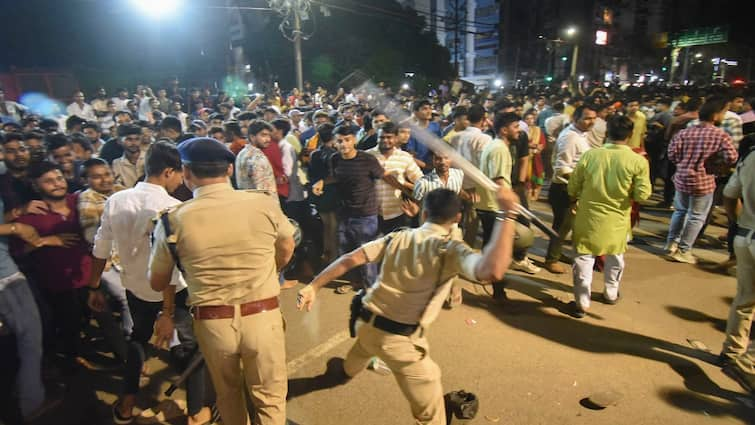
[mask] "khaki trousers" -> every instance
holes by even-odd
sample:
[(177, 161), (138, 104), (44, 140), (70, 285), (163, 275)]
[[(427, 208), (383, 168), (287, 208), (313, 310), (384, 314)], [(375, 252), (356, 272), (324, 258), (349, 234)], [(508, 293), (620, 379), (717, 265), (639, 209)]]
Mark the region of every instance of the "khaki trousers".
[(755, 379), (755, 370), (753, 366), (753, 354), (755, 354), (755, 347), (751, 347), (750, 354), (747, 353), (750, 342), (750, 335), (752, 322), (755, 311), (755, 242), (748, 237), (736, 236), (733, 244), (737, 262), (737, 291), (732, 303), (727, 323), (726, 336), (723, 348), (723, 354), (730, 358), (741, 357), (749, 357), (749, 371)]
[(363, 371), (372, 357), (376, 356), (383, 360), (391, 370), (401, 390), (408, 401), (416, 424), (446, 425), (446, 419), (440, 368), (429, 356), (429, 347), (426, 338), (414, 336), (404, 336), (387, 333), (361, 321), (361, 325), (357, 334), (357, 339), (347, 356), (344, 365), (345, 372), (352, 377)]
[(194, 320), (195, 333), (213, 382), (217, 395), (216, 402), (224, 425), (249, 425), (249, 419), (244, 392), (245, 384), (255, 409), (254, 423), (262, 425), (285, 425), (286, 421), (285, 400), (287, 392), (287, 377), (285, 343), (283, 319), (279, 309), (241, 317), (238, 304), (233, 319)]

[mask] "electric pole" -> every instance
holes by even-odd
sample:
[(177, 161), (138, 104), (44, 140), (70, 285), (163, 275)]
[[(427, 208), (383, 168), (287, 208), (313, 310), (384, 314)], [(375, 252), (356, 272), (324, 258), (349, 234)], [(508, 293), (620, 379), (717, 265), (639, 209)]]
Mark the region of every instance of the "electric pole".
[(311, 10), (311, 0), (268, 0), (271, 9), (279, 13), (283, 18), (279, 28), (284, 37), (293, 43), (296, 79), (296, 85), (299, 90), (303, 90), (303, 73), (301, 43), (302, 39), (308, 39), (312, 34), (305, 36), (302, 31), (301, 24), (301, 20), (307, 20)]
[(302, 62), (301, 41), (302, 37), (301, 26), (301, 21), (298, 8), (294, 8), (294, 27), (293, 31), (294, 43), (295, 68), (296, 74), (296, 85), (300, 92), (303, 91), (303, 73)]

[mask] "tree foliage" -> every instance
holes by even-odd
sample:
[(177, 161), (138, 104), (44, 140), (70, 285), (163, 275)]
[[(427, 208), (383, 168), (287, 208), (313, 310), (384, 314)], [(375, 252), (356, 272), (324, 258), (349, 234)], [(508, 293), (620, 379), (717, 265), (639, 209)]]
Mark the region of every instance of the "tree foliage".
[[(304, 79), (316, 84), (333, 86), (353, 71), (360, 70), (376, 81), (384, 81), (389, 84), (398, 84), (404, 77), (404, 72), (413, 72), (427, 80), (432, 81), (451, 78), (454, 73), (448, 50), (439, 44), (434, 33), (426, 30), (424, 18), (411, 9), (404, 8), (392, 0), (362, 0), (358, 3), (330, 0), (334, 5), (338, 4), (341, 8), (328, 8), (330, 16), (323, 16), (322, 9), (313, 6), (312, 13), (302, 26), (305, 34), (313, 32), (309, 39), (302, 41)], [(257, 78), (263, 80), (270, 78), (279, 80), (284, 87), (291, 87), (294, 83), (294, 58), (292, 42), (283, 37), (278, 28), (280, 16), (271, 15), (247, 32), (245, 50)], [(387, 14), (369, 8), (369, 5), (395, 13)]]

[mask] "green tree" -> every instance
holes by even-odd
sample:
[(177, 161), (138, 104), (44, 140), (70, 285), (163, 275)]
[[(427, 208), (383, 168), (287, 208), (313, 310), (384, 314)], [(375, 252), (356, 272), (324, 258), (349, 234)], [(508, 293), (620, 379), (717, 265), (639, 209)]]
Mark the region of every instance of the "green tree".
[[(375, 80), (397, 85), (403, 80), (405, 72), (413, 72), (422, 79), (433, 82), (451, 78), (454, 73), (448, 50), (437, 42), (435, 34), (426, 30), (424, 17), (420, 16), (412, 9), (403, 7), (393, 0), (378, 0), (342, 1), (328, 0), (323, 2), (339, 6), (328, 8), (329, 16), (324, 16), (319, 7), (313, 6), (312, 14), (303, 24), (304, 33), (313, 32), (311, 37), (303, 41), (304, 79), (316, 84), (323, 84), (332, 87), (353, 71), (360, 70)], [(272, 14), (250, 31), (245, 44), (245, 49), (257, 77), (264, 80), (268, 78), (278, 79), (284, 87), (292, 87), (294, 83), (293, 47), (291, 42), (284, 38), (278, 28), (281, 18)]]

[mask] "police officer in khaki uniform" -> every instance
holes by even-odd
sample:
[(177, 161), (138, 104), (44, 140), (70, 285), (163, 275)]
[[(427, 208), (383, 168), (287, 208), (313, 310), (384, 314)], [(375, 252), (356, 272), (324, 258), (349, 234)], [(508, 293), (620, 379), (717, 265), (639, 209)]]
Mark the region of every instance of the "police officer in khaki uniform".
[[(732, 302), (726, 330), (726, 337), (720, 359), (723, 365), (723, 372), (735, 380), (755, 397), (755, 347), (750, 340), (752, 323), (755, 312), (755, 152), (755, 135), (751, 135), (740, 142), (740, 160), (734, 173), (730, 178), (724, 190), (724, 204), (730, 221), (736, 220), (737, 226), (733, 244), (737, 265), (737, 292)], [(740, 198), (742, 199), (742, 210), (737, 218), (737, 205)]]
[[(429, 325), (437, 316), (456, 276), (460, 274), (477, 281), (487, 282), (502, 279), (511, 259), (515, 225), (512, 215), (499, 217), (490, 242), (482, 254), (477, 253), (463, 242), (452, 238), (452, 230), (461, 218), (461, 201), (455, 193), (446, 189), (436, 189), (429, 193), (424, 200), (424, 223), (420, 228), (400, 230), (368, 243), (335, 261), (299, 292), (298, 307), (309, 311), (320, 288), (355, 267), (371, 262), (383, 261), (375, 285), (368, 289), (361, 303), (356, 341), (344, 362), (344, 371), (347, 379), (353, 377), (366, 367), (372, 356), (378, 356), (392, 370), (418, 424), (446, 424), (440, 368), (429, 356), (429, 348), (425, 333)], [(503, 211), (512, 211), (519, 198), (510, 190), (502, 188), (497, 192), (497, 201)]]
[(178, 148), (183, 165), (184, 181), (195, 197), (172, 210), (156, 225), (150, 265), (150, 284), (157, 292), (168, 286), (174, 263), (182, 269), (189, 291), (189, 303), (192, 307), (195, 332), (217, 393), (217, 403), (224, 425), (245, 425), (249, 423), (244, 394), (245, 383), (255, 409), (254, 424), (284, 425), (286, 421), (285, 400), (287, 392), (287, 377), (283, 319), (278, 306), (279, 285), (277, 272), (290, 260), (294, 249), (293, 228), (282, 212), (276, 194), (259, 191), (234, 191), (228, 179), (233, 173), (234, 155), (221, 143), (211, 138), (194, 138), (181, 143)]

